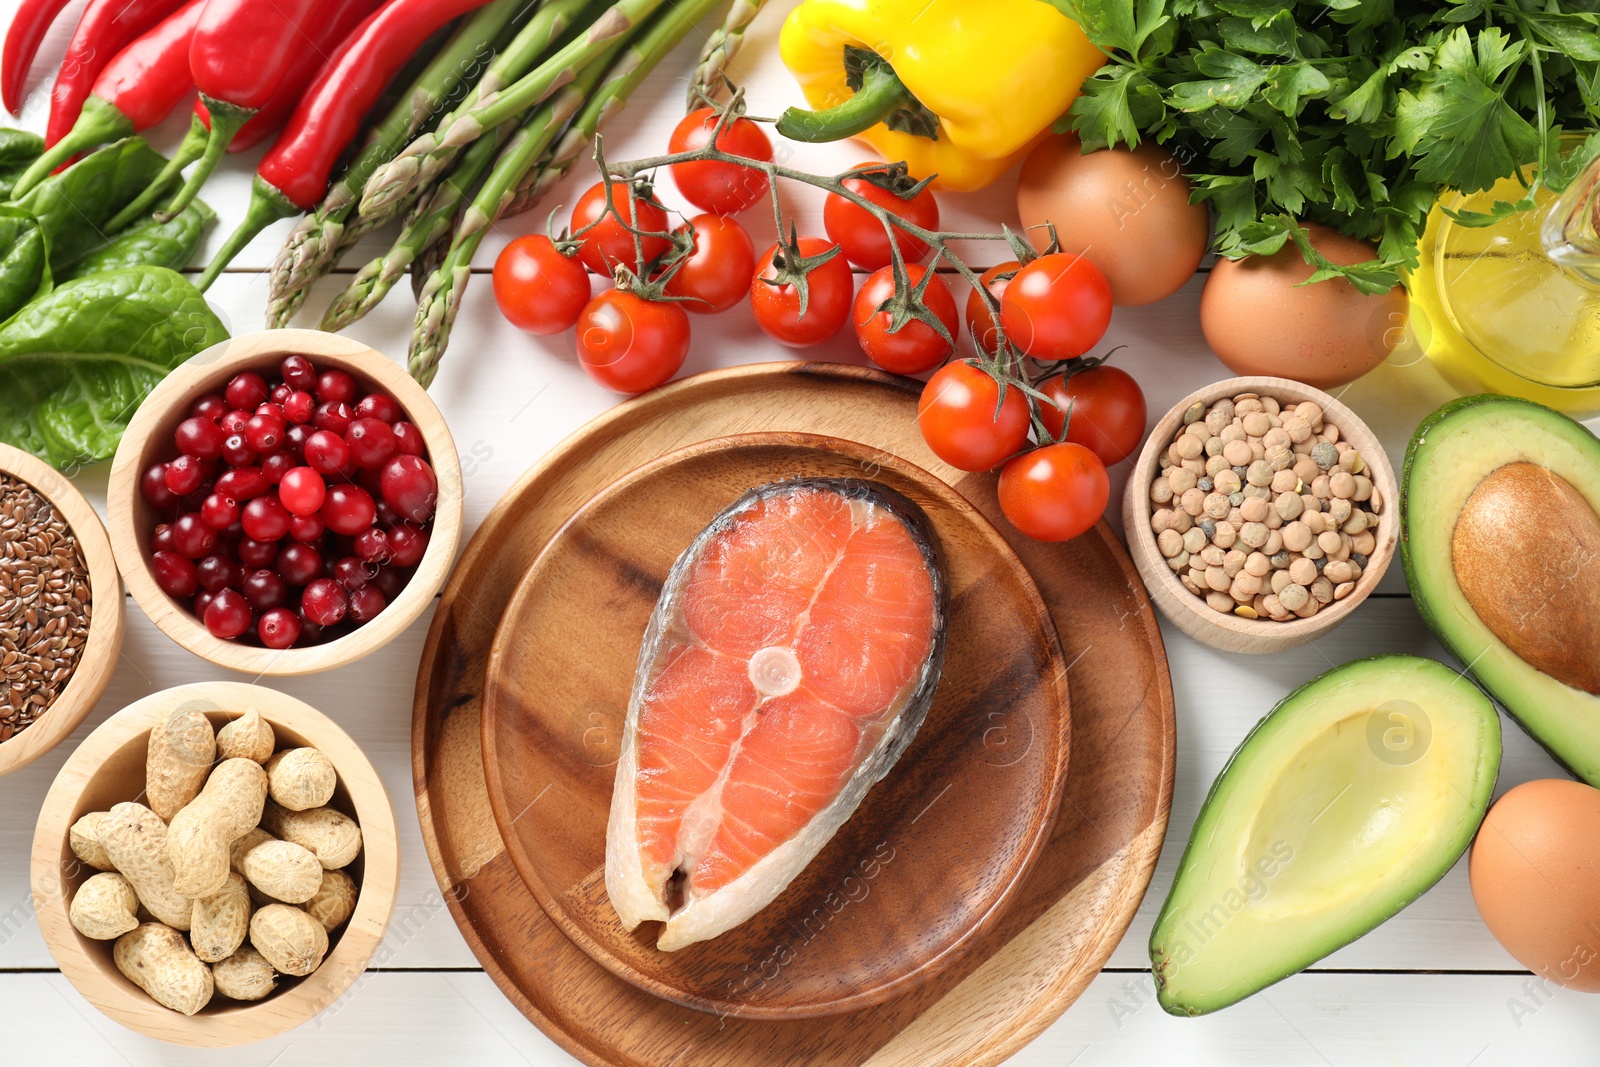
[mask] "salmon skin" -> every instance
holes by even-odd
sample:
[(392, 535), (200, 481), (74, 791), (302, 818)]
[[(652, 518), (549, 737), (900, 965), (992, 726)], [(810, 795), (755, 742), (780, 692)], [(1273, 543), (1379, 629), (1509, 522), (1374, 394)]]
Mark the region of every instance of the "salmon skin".
[(805, 868), (903, 754), (927, 715), (942, 667), (949, 602), (948, 583), (935, 533), (920, 508), (895, 490), (870, 480), (807, 478), (753, 488), (720, 513), (674, 563), (645, 633), (625, 724), (608, 825), (605, 881), (610, 900), (628, 931), (649, 920), (665, 923), (656, 945), (667, 952), (717, 936), (761, 911)]

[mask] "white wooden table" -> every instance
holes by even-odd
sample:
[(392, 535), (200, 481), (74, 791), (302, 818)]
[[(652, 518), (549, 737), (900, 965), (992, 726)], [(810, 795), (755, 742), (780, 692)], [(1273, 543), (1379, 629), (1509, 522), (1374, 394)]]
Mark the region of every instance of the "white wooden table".
[[(1265, 659), (1214, 652), (1164, 627), (1177, 703), (1179, 749), (1170, 835), (1145, 904), (1108, 966), (1066, 1015), (1011, 1061), (1023, 1067), (1105, 1064), (1436, 1064), (1452, 1067), (1593, 1061), (1600, 1034), (1596, 1001), (1537, 982), (1494, 942), (1474, 911), (1463, 866), (1385, 926), (1310, 969), (1221, 1014), (1197, 1020), (1169, 1018), (1155, 1003), (1144, 945), (1204, 792), (1246, 730), (1285, 693), (1311, 676), (1360, 656), (1393, 651), (1443, 655), (1416, 615), (1397, 563), (1378, 592), (1340, 630), (1311, 646)], [(31, 766), (0, 781), (0, 1064), (99, 1064), (458, 1063), (555, 1065), (575, 1062), (520, 1015), (479, 968), (443, 904), (416, 829), (409, 747), (413, 681), (429, 617), (367, 661), (324, 675), (275, 683), (335, 716), (366, 749), (387, 784), (402, 825), (404, 879), (394, 922), (372, 970), (329, 1013), (282, 1038), (228, 1053), (176, 1049), (139, 1037), (102, 1017), (59, 975), (40, 937), (28, 892), (28, 852), (39, 803), (61, 763), (86, 733), (120, 706), (155, 690), (193, 680), (230, 676), (175, 647), (130, 601), (124, 657), (108, 692), (74, 737)], [(433, 393), (453, 430), (464, 461), (468, 534), (523, 470), (556, 442), (616, 401), (577, 367), (568, 338), (532, 339), (506, 324), (495, 309), (486, 273), (507, 237), (543, 227), (545, 215), (595, 180), (588, 163), (557, 189), (540, 211), (502, 224), (486, 245)], [(1142, 381), (1154, 418), (1188, 391), (1228, 374), (1198, 335), (1200, 278), (1155, 307), (1117, 311), (1106, 343), (1128, 346), (1116, 359)], [(1399, 355), (1342, 393), (1398, 460), (1417, 421), (1454, 393), (1424, 361)], [(666, 61), (607, 132), (607, 155), (618, 160), (660, 153), (681, 110), (682, 85), (697, 39)], [(255, 241), (211, 290), (212, 301), (235, 333), (261, 328), (266, 268), (290, 226), (281, 222)], [(684, 373), (791, 356), (765, 340), (743, 306), (715, 319), (694, 318), (695, 342)], [(773, 115), (798, 95), (776, 56), (776, 34), (789, 2), (762, 14), (737, 65), (755, 114)], [(231, 157), (203, 194), (222, 216), (206, 254), (240, 218), (258, 151)], [(947, 225), (962, 230), (1016, 222), (1010, 181), (976, 195), (942, 197)], [(351, 335), (403, 360), (414, 305), (404, 284)], [(1541, 750), (1507, 723), (1500, 788), (1562, 773)], [(837, 170), (867, 157), (857, 147), (778, 148), (811, 170)], [(301, 324), (310, 325), (353, 270), (383, 246), (371, 239), (313, 294)], [(787, 197), (805, 232), (820, 232), (820, 200), (801, 189)], [(25, 126), (42, 129), (47, 94), (42, 67), (33, 78)], [(807, 354), (818, 359), (861, 362), (852, 340), (844, 335)], [(188, 121), (181, 112), (152, 134), (156, 146), (171, 150)], [(76, 479), (93, 501), (103, 506), (104, 464)], [(42, 54), (58, 57), (77, 5), (65, 14)], [(759, 243), (770, 242), (772, 223), (759, 209), (748, 216)], [(1114, 470), (1114, 502), (1128, 465)], [(8, 23), (15, 0), (2, 0), (0, 14)]]

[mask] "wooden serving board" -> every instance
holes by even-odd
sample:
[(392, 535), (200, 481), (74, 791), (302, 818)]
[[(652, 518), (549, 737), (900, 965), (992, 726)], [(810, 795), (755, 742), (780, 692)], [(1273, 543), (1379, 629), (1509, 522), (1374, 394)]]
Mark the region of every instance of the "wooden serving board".
[[(855, 1012), (913, 988), (954, 963), (1002, 916), (1048, 840), (1056, 818), (1068, 764), (1069, 721), (1066, 665), (1050, 615), (1026, 569), (995, 528), (955, 490), (926, 471), (852, 442), (814, 435), (767, 433), (719, 438), (673, 452), (615, 482), (580, 509), (548, 542), (503, 614), (488, 666), (482, 713), (485, 774), (496, 821), (518, 870), (550, 918), (599, 964), (649, 993), (725, 1017), (788, 1019)], [(607, 825), (626, 714), (643, 636), (670, 567), (719, 512), (753, 487), (788, 478), (863, 478), (900, 492), (923, 510), (937, 538), (950, 593), (942, 676), (926, 720), (902, 758), (825, 847), (774, 901), (743, 923), (713, 939), (669, 953), (656, 948), (659, 922), (625, 931), (605, 889)]]
[[(914, 419), (920, 383), (853, 366), (819, 363), (758, 364), (696, 376), (620, 405), (567, 439), (526, 473), (479, 528), (442, 595), (419, 670), (413, 718), (414, 783), (425, 846), (449, 907), (478, 958), (509, 999), (551, 1038), (588, 1064), (630, 1067), (732, 1067), (738, 1065), (961, 1067), (998, 1063), (1040, 1033), (1081, 993), (1119, 941), (1145, 892), (1164, 837), (1171, 797), (1174, 749), (1173, 699), (1165, 656), (1152, 610), (1124, 549), (1105, 523), (1067, 545), (1031, 543), (1001, 519), (992, 476), (963, 474), (938, 461), (922, 442)], [(520, 876), (497, 829), (485, 785), (481, 745), (481, 696), (493, 634), (519, 580), (561, 524), (602, 488), (649, 460), (696, 442), (739, 433), (786, 430), (844, 437), (901, 457), (949, 481), (996, 524), (1028, 567), (1054, 619), (1069, 666), (1073, 735), (1068, 781), (1051, 841), (1007, 913), (960, 962), (911, 992), (851, 1015), (789, 1023), (719, 1018), (658, 999), (611, 974), (573, 944), (544, 912)]]

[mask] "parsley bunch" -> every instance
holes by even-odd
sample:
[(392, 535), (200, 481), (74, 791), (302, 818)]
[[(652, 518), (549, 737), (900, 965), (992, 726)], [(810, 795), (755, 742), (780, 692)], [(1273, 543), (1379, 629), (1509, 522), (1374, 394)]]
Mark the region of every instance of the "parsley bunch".
[[(1521, 178), (1527, 194), (1482, 213), (1455, 213), (1460, 222), (1482, 225), (1531, 206), (1536, 188), (1564, 189), (1600, 147), (1600, 1), (1580, 0), (1469, 0), (1427, 3), (1404, 0), (1309, 0), (1289, 4), (1257, 0), (1047, 0), (1077, 21), (1111, 60), (1091, 78), (1058, 129), (1073, 129), (1087, 150), (1152, 138), (1176, 154), (1192, 180), (1196, 198), (1212, 201), (1218, 214), (1214, 250), (1231, 258), (1276, 252), (1292, 239), (1316, 271), (1313, 281), (1342, 274), (1365, 292), (1385, 291), (1418, 264), (1418, 238), (1440, 190), (1483, 191), (1509, 175)], [(1376, 260), (1339, 268), (1315, 252), (1300, 221), (1318, 221), (1378, 246)], [(1562, 155), (1562, 131), (1587, 133), (1581, 147)]]

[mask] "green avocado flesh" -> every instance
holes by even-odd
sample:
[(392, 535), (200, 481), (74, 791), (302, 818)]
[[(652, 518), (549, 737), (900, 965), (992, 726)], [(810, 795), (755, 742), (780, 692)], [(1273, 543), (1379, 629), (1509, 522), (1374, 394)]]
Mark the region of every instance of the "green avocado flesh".
[[(1435, 635), (1522, 727), (1560, 762), (1590, 785), (1600, 786), (1600, 697), (1565, 683), (1529, 664), (1498, 637), (1471, 606), (1457, 579), (1452, 540), (1463, 506), (1486, 476), (1511, 463), (1529, 463), (1558, 475), (1595, 509), (1600, 511), (1600, 441), (1579, 423), (1540, 405), (1508, 397), (1479, 395), (1448, 403), (1422, 423), (1407, 449), (1401, 502), (1403, 567), (1417, 608)], [(1552, 523), (1544, 562), (1560, 571), (1559, 581), (1596, 582), (1596, 560), (1568, 559), (1575, 551)], [(1538, 619), (1533, 625), (1557, 627), (1559, 633), (1600, 625), (1600, 618)]]
[(1395, 654), (1356, 661), (1318, 676), (1285, 698), (1246, 737), (1214, 784), (1203, 805), (1149, 943), (1159, 1002), (1171, 1014), (1194, 1016), (1229, 1006), (1315, 962), (1386, 921), (1440, 879), (1465, 851), (1486, 811), (1498, 771), (1502, 741), (1495, 707), (1472, 682), (1434, 660)]

